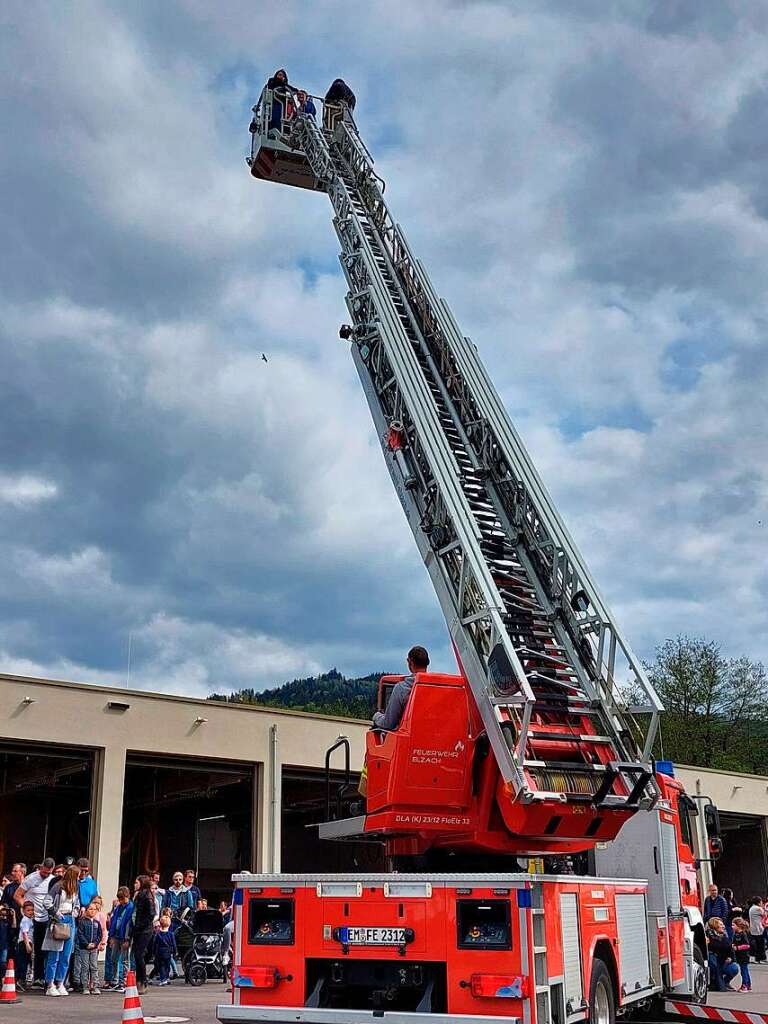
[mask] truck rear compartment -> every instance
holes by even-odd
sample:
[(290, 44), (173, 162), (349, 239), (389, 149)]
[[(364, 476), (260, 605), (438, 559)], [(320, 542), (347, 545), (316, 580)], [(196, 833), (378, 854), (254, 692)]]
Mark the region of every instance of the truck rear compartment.
[[(615, 983), (616, 1003), (652, 996), (656, 989), (650, 970), (645, 883), (625, 880), (518, 874), (473, 875), (237, 875), (232, 1007), (219, 1007), (219, 1020), (340, 1021), (373, 1017), (390, 1022), (441, 1019), (443, 1015), (484, 1021), (520, 1019), (528, 1024), (566, 1024), (587, 1017), (594, 956), (601, 958)], [(620, 932), (629, 955), (622, 959)]]

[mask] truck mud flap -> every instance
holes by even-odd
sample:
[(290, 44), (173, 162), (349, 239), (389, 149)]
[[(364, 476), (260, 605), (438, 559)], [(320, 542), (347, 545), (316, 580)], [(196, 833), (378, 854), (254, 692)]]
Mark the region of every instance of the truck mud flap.
[(760, 1013), (737, 1009), (729, 1009), (711, 1006), (707, 1006), (679, 1001), (666, 1000), (664, 1006), (665, 1012), (670, 1015), (709, 1021), (722, 1022), (726, 1024), (768, 1024), (768, 1013)]

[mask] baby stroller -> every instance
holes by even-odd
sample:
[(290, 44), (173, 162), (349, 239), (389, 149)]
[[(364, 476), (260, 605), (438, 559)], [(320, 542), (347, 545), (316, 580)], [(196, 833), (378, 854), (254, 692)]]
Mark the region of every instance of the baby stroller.
[(222, 955), (223, 915), (218, 909), (197, 910), (191, 917), (192, 944), (184, 959), (183, 964), (185, 981), (190, 985), (200, 986), (210, 979), (226, 981), (226, 973)]

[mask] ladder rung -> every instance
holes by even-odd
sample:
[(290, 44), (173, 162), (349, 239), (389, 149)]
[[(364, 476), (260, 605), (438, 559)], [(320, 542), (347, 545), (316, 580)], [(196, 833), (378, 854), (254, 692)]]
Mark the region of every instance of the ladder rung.
[(562, 762), (539, 760), (530, 760), (526, 759), (523, 763), (524, 767), (529, 768), (540, 768), (549, 770), (578, 773), (578, 774), (603, 773), (608, 770), (607, 766), (603, 764), (593, 764), (585, 762)]
[(614, 741), (608, 736), (586, 734), (552, 733), (536, 728), (529, 728), (528, 734), (528, 738), (531, 739), (566, 741), (587, 742), (601, 744), (609, 744)]

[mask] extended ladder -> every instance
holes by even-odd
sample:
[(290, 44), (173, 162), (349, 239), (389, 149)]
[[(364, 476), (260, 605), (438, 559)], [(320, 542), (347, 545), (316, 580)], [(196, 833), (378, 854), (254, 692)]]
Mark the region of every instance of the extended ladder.
[(327, 191), (333, 205), (352, 325), (345, 328), (391, 477), (442, 607), (461, 664), (472, 691), (503, 778), (523, 802), (550, 800), (631, 809), (656, 798), (649, 761), (662, 705), (614, 621), (507, 414), (470, 339), (464, 337), (386, 208), (383, 184), (349, 114), (327, 118), (323, 128), (301, 113), (268, 132), (274, 97), (266, 88), (254, 111), (251, 169), (255, 176)]

